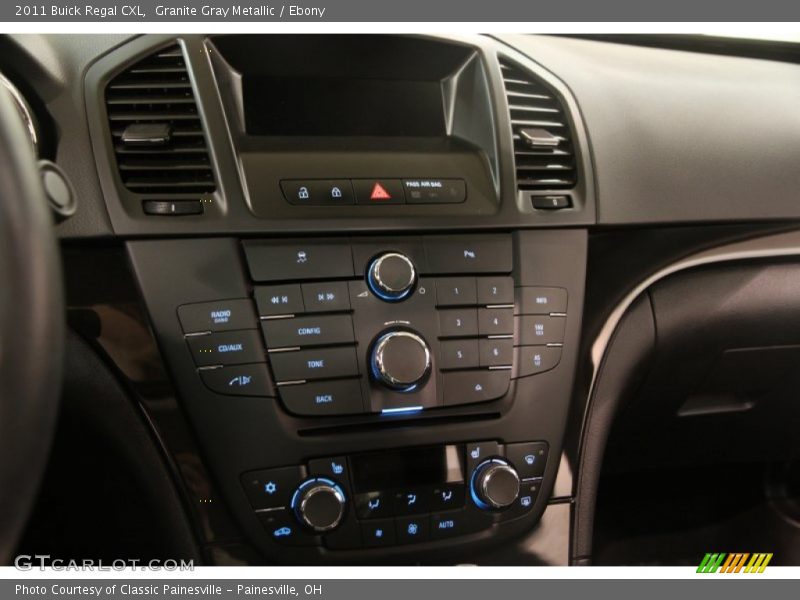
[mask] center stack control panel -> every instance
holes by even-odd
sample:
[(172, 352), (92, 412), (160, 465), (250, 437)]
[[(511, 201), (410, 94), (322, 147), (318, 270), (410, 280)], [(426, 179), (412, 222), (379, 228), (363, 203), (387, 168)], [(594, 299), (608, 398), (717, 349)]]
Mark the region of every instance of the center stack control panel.
[(372, 413), (402, 413), (492, 401), (507, 395), (512, 380), (551, 370), (560, 360), (567, 312), (567, 290), (558, 287), (514, 286), (511, 235), (498, 234), (473, 236), (429, 236), (410, 241), (246, 241), (243, 248), (253, 287), (253, 297), (180, 306), (179, 317), (201, 378), (213, 390), (224, 394), (278, 396), (287, 412), (300, 416), (318, 417)]
[(585, 231), (555, 230), (476, 233), (252, 239), (222, 238), (130, 241), (128, 252), (163, 353), (221, 496), (215, 506), (228, 506), (247, 537), (269, 561), (294, 564), (442, 560), (441, 549), (462, 550), (467, 560), (493, 543), (529, 532), (552, 501), (577, 360), (587, 241)]

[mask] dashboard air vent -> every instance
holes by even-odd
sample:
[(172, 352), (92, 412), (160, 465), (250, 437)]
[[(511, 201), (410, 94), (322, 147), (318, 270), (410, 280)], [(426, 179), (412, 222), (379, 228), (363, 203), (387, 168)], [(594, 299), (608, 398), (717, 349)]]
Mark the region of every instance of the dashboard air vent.
[(573, 138), (567, 117), (561, 104), (555, 93), (541, 81), (522, 68), (502, 58), (500, 62), (508, 103), (513, 137), (517, 185), (519, 190), (545, 190), (574, 188), (577, 178), (572, 142)]
[(198, 198), (215, 190), (215, 181), (200, 117), (183, 53), (180, 47), (176, 44), (151, 55), (134, 64), (112, 79), (106, 89), (106, 104), (115, 155), (121, 179), (127, 189), (140, 195), (174, 196)]

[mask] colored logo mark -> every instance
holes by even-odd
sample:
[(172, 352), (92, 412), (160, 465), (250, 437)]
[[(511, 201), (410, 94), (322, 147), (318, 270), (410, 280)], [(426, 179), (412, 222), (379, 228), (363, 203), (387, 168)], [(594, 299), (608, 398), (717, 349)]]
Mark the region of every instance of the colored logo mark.
[(741, 572), (746, 573), (763, 573), (773, 556), (773, 553), (706, 553), (703, 559), (697, 569), (696, 573), (737, 573)]

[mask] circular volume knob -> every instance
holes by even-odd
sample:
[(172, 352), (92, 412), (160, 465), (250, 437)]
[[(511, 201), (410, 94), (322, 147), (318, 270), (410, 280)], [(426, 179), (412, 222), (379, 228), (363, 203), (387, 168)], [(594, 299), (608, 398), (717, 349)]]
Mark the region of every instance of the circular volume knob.
[(416, 271), (412, 262), (407, 256), (394, 252), (389, 252), (379, 256), (373, 260), (368, 269), (367, 276), (367, 284), (376, 296), (387, 302), (396, 302), (405, 299), (413, 290), (417, 278)]
[(387, 332), (378, 337), (373, 346), (371, 358), (371, 368), (373, 376), (377, 381), (394, 390), (405, 392), (411, 392), (418, 388), (428, 377), (431, 367), (431, 355), (429, 346), (423, 338), (417, 334), (409, 331), (397, 330)]
[(330, 531), (336, 528), (341, 522), (345, 513), (346, 499), (341, 487), (331, 480), (321, 478), (314, 478), (306, 481), (299, 486), (292, 497), (291, 506), (297, 518), (304, 526), (313, 531), (319, 533)]
[(500, 510), (511, 506), (518, 497), (520, 486), (519, 476), (514, 468), (504, 460), (496, 458), (484, 461), (473, 472), (470, 485), (472, 497), (478, 507), (487, 510)]

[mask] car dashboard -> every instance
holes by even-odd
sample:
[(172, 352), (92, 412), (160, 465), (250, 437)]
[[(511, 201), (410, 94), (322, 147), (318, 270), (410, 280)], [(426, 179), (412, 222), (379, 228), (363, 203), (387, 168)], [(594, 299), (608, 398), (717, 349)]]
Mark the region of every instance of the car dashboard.
[[(166, 542), (211, 564), (575, 564), (636, 561), (639, 550), (619, 554), (623, 517), (648, 508), (658, 516), (663, 482), (694, 482), (696, 461), (722, 442), (718, 463), (739, 465), (731, 454), (749, 440), (767, 438), (746, 456), (755, 464), (796, 464), (789, 372), (781, 367), (795, 354), (794, 308), (786, 302), (798, 252), (800, 67), (794, 62), (571, 37), (511, 35), (157, 35), (133, 36), (6, 36), (0, 67), (26, 105), (40, 158), (56, 164), (74, 207), (57, 212), (71, 333), (64, 394), (74, 421), (90, 423), (122, 455), (118, 466), (136, 482), (119, 509), (141, 497)], [(127, 417), (103, 421), (112, 387)], [(662, 468), (652, 481), (637, 476)], [(42, 523), (54, 518), (44, 505)], [(58, 187), (47, 194), (58, 205)]]

